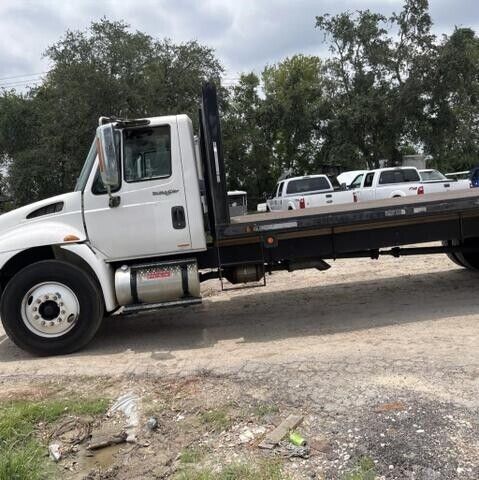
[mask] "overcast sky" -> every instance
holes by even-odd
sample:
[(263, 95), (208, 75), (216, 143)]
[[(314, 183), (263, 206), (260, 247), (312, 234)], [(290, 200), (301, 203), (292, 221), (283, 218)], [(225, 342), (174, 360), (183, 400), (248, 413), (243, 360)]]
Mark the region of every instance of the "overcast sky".
[[(27, 80), (38, 81), (38, 73), (48, 70), (48, 62), (41, 57), (46, 48), (61, 37), (66, 29), (83, 29), (92, 21), (105, 16), (110, 19), (125, 20), (131, 27), (159, 38), (168, 37), (177, 42), (195, 39), (214, 48), (227, 70), (226, 78), (227, 82), (234, 80), (239, 72), (253, 69), (259, 71), (268, 63), (272, 63), (294, 53), (313, 53), (321, 55), (327, 54), (322, 35), (314, 26), (316, 15), (368, 8), (386, 14), (400, 10), (402, 0), (159, 0), (0, 0), (0, 86), (23, 86)], [(469, 26), (479, 30), (479, 0), (430, 0), (430, 8), (436, 34), (449, 33), (457, 26)]]

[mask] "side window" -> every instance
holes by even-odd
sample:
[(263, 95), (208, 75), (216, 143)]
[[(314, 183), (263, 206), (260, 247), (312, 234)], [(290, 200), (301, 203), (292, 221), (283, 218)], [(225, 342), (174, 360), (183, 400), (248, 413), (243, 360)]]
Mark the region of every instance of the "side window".
[(136, 182), (168, 177), (172, 174), (171, 155), (171, 139), (169, 126), (163, 126), (151, 128), (138, 128), (125, 131), (124, 144), (124, 177), (127, 182)]
[(373, 183), (374, 173), (375, 172), (371, 172), (366, 175), (364, 183), (364, 187), (371, 187)]
[(359, 174), (352, 182), (351, 181), (350, 188), (359, 188), (361, 185), (362, 180), (364, 175), (363, 174)]
[(281, 182), (278, 186), (277, 197), (282, 197), (282, 194), (284, 182)]

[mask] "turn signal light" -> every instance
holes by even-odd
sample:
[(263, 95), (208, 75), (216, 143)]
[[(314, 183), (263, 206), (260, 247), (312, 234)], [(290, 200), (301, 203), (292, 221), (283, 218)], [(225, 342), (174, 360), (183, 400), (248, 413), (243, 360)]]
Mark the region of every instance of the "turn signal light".
[(300, 209), (304, 209), (305, 207), (305, 199), (303, 198), (302, 197), (299, 201), (299, 207)]
[(66, 235), (63, 239), (63, 241), (68, 242), (76, 241), (81, 240), (76, 235), (70, 234), (68, 235)]
[(420, 195), (424, 194), (424, 186), (419, 186), (417, 192), (418, 195)]

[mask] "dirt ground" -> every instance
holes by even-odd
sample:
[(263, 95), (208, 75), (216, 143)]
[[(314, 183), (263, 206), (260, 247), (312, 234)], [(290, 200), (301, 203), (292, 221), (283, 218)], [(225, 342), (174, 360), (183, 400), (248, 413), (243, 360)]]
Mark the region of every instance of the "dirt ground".
[[(173, 478), (181, 450), (190, 445), (202, 445), (213, 459), (215, 452), (222, 458), (272, 455), (256, 448), (258, 439), (289, 413), (300, 413), (305, 419), (299, 430), (314, 445), (309, 459), (285, 459), (285, 473), (291, 478), (364, 478), (347, 476), (360, 457), (373, 460), (375, 477), (389, 479), (479, 479), (479, 304), (477, 293), (479, 275), (459, 268), (442, 255), (395, 259), (335, 261), (328, 272), (277, 273), (267, 278), (267, 286), (220, 292), (216, 281), (206, 284), (207, 295), (201, 307), (106, 319), (94, 342), (86, 349), (74, 355), (50, 358), (35, 358), (17, 349), (0, 328), (0, 397), (14, 391), (27, 392), (30, 386), (64, 382), (75, 388), (105, 391), (112, 397), (126, 391), (135, 391), (144, 399), (145, 411), (157, 414), (160, 425), (156, 438), (136, 458), (111, 471), (109, 478)], [(208, 409), (221, 409), (228, 421), (214, 431), (194, 428), (177, 431), (182, 421), (191, 426)], [(245, 443), (238, 438), (248, 429), (255, 438)]]

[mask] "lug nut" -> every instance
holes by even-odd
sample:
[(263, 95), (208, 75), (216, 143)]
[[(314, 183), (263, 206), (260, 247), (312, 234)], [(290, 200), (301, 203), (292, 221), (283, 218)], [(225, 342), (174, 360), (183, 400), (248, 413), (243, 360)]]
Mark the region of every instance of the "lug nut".
[(37, 311), (38, 310), (37, 307), (33, 307), (33, 311)]
[(63, 304), (65, 303), (61, 302), (58, 304), (62, 307), (65, 305)]
[(64, 310), (62, 310), (61, 313), (63, 315), (67, 312)]
[(58, 298), (61, 298), (61, 294), (57, 292), (56, 295)]
[(52, 320), (49, 325), (51, 327), (53, 327), (55, 324)]
[(45, 326), (46, 322), (44, 321), (42, 321), (41, 324), (43, 326)]
[(41, 303), (41, 299), (40, 298), (35, 301), (39, 304)]
[(57, 296), (53, 296), (53, 300), (56, 301), (57, 300)]
[(35, 315), (34, 318), (36, 320), (40, 318), (39, 315)]

